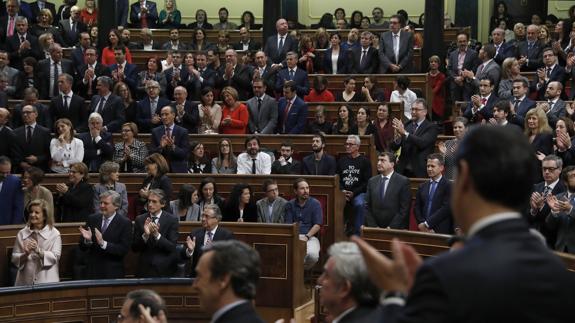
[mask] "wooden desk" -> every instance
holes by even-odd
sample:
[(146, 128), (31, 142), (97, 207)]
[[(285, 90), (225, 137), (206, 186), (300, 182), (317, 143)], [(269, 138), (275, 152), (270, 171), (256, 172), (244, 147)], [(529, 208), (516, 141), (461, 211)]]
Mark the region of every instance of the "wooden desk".
[[(154, 42), (162, 44), (170, 40), (169, 29), (152, 29)], [(188, 44), (192, 42), (194, 29), (179, 29), (180, 40)], [(207, 41), (214, 44), (218, 43), (218, 36), (219, 30), (204, 30)], [(250, 33), (251, 39), (264, 45), (263, 40), (263, 30), (251, 30)], [(239, 42), (241, 38), (238, 30), (228, 30), (231, 45)], [(140, 34), (140, 29), (130, 29), (132, 41), (138, 42), (142, 41)]]

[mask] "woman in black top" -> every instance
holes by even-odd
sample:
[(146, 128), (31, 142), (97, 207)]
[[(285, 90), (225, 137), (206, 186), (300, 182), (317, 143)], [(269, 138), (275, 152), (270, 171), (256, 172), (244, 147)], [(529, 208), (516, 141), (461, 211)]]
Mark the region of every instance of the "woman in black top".
[[(172, 183), (170, 178), (166, 175), (169, 170), (168, 164), (165, 158), (159, 153), (153, 153), (144, 160), (144, 164), (148, 175), (144, 180), (141, 188), (139, 191), (140, 202), (145, 205), (147, 201), (150, 189), (160, 189), (164, 191), (166, 200), (170, 200), (172, 193)], [(169, 210), (169, 203), (166, 203), (165, 210)]]
[(239, 183), (233, 187), (229, 197), (227, 200), (223, 210), (223, 221), (232, 222), (257, 222), (257, 208), (254, 201), (251, 187), (247, 184), (243, 183)]
[(205, 156), (204, 147), (202, 143), (198, 141), (192, 141), (190, 144), (191, 154), (190, 152), (190, 157), (188, 165), (188, 173), (194, 173), (198, 174), (203, 173), (210, 173), (211, 171), (210, 163), (209, 159)]

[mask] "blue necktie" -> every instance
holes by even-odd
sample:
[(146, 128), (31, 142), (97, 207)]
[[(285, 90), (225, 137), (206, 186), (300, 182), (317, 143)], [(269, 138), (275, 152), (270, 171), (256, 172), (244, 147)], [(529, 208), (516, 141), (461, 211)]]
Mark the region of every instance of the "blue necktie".
[(428, 198), (426, 212), (426, 219), (429, 219), (430, 213), (431, 215), (431, 210), (433, 199), (437, 186), (437, 182), (432, 180), (431, 183)]

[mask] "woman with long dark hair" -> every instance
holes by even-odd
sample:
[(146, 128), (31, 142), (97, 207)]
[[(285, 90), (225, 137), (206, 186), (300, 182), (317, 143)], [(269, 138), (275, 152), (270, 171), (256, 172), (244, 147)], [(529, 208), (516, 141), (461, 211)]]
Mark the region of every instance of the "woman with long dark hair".
[(341, 135), (346, 135), (351, 134), (352, 128), (356, 127), (355, 121), (354, 114), (350, 106), (342, 105), (338, 110), (338, 117), (336, 122), (333, 126), (332, 134)]
[(209, 159), (205, 155), (204, 147), (202, 143), (198, 141), (192, 141), (190, 144), (190, 156), (188, 164), (188, 173), (200, 174), (205, 173), (210, 173), (211, 169)]
[(228, 199), (226, 201), (223, 211), (223, 221), (232, 222), (257, 222), (257, 208), (253, 196), (252, 189), (248, 184), (242, 183), (238, 183), (233, 187)]
[(170, 205), (171, 213), (177, 217), (181, 221), (191, 221), (198, 222), (201, 220), (200, 215), (200, 208), (198, 204), (195, 203), (198, 201), (198, 191), (193, 185), (189, 184), (185, 184), (181, 186), (176, 200), (170, 201)]
[(121, 33), (116, 29), (112, 29), (109, 33), (107, 46), (103, 48), (101, 55), (101, 62), (103, 65), (110, 66), (116, 63), (114, 49), (117, 46), (124, 46), (125, 50), (126, 61), (131, 64), (132, 62), (132, 56), (129, 49), (123, 45), (121, 39)]
[(227, 138), (221, 138), (218, 144), (218, 153), (217, 157), (214, 157), (211, 162), (212, 166), (212, 173), (227, 174), (235, 174), (237, 171), (237, 158), (234, 154), (231, 140)]
[(201, 214), (205, 206), (209, 204), (216, 204), (221, 210), (224, 204), (224, 200), (218, 193), (216, 183), (214, 178), (210, 177), (205, 177), (200, 183), (198, 194), (199, 199), (198, 204), (200, 208), (200, 214)]

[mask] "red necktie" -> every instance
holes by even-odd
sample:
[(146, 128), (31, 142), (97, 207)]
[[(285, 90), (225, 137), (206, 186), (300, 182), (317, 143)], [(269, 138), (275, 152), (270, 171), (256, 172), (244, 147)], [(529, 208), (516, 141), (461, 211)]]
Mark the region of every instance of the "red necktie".
[(484, 105), (486, 104), (487, 100), (486, 98), (481, 98), (481, 104)]
[(171, 132), (170, 128), (166, 127), (166, 128), (165, 132), (166, 136), (171, 138)]
[(9, 19), (9, 23), (8, 27), (7, 36), (11, 37), (14, 33), (15, 21), (15, 17), (10, 17)]
[(286, 108), (284, 115), (284, 133), (285, 131), (285, 125), (286, 125), (290, 110), (292, 105), (292, 101), (290, 100), (288, 100)]
[(141, 23), (141, 28), (147, 28), (147, 18), (146, 20), (147, 14), (145, 13), (141, 13), (140, 17)]

